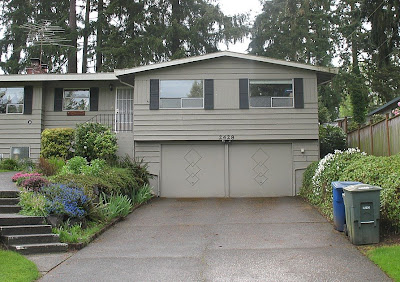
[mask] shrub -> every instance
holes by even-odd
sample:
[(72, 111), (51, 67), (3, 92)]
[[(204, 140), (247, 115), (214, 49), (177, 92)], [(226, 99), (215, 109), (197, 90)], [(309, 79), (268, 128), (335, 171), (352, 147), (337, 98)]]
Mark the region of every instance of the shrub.
[(320, 150), (320, 155), (322, 159), (325, 156), (330, 153), (334, 153), (335, 150), (344, 150), (347, 148), (346, 139), (346, 135), (342, 129), (341, 128), (329, 125), (325, 126), (321, 125), (319, 128)]
[(150, 185), (146, 184), (140, 188), (135, 195), (135, 197), (134, 199), (135, 203), (140, 204), (146, 202), (150, 199), (151, 199), (153, 195), (152, 192)]
[(17, 182), (21, 180), (20, 179), (24, 180), (24, 179), (34, 176), (41, 176), (41, 174), (39, 173), (29, 173), (23, 172), (19, 172), (17, 173), (12, 177), (12, 181), (19, 183)]
[(144, 163), (143, 159), (139, 160), (134, 160), (127, 155), (120, 162), (119, 166), (123, 167), (121, 168), (126, 168), (130, 170), (134, 178), (135, 178), (137, 182), (139, 187), (141, 187), (145, 185), (145, 184), (149, 184), (149, 178), (151, 178), (151, 176), (148, 171), (148, 164)]
[(82, 168), (87, 165), (87, 161), (85, 158), (78, 156), (77, 156), (67, 161), (66, 165), (62, 168), (61, 173), (62, 174), (79, 174), (82, 172)]
[(104, 125), (97, 123), (84, 123), (78, 125), (75, 132), (75, 154), (78, 156), (85, 157), (88, 161), (99, 158), (107, 160), (112, 160), (116, 158), (117, 144), (117, 139), (115, 133), (111, 132), (110, 128)]
[(37, 166), (38, 171), (41, 173), (46, 176), (51, 176), (56, 174), (60, 172), (62, 168), (65, 164), (64, 160), (60, 158), (52, 157), (49, 159), (43, 158), (45, 157), (40, 157)]
[(30, 176), (22, 181), (20, 185), (22, 187), (29, 191), (33, 191), (36, 192), (40, 191), (43, 187), (49, 184), (49, 181), (45, 178), (41, 176)]
[(32, 216), (44, 216), (44, 217), (48, 215), (48, 212), (46, 208), (46, 199), (42, 194), (30, 191), (21, 191), (19, 195), (19, 205), (22, 209), (21, 208), (20, 214)]
[(71, 218), (79, 218), (83, 217), (87, 215), (90, 208), (90, 202), (88, 197), (84, 193), (82, 189), (77, 188), (69, 187), (65, 185), (58, 184), (54, 184), (49, 186), (42, 189), (42, 193), (43, 193), (47, 200), (47, 213), (64, 216)]
[(45, 158), (58, 157), (65, 159), (69, 159), (73, 154), (71, 150), (73, 146), (74, 136), (74, 129), (70, 128), (55, 128), (53, 129), (46, 129), (42, 132), (41, 141), (41, 156)]
[(103, 209), (104, 207), (104, 213), (107, 219), (111, 219), (117, 217), (123, 217), (127, 216), (130, 212), (132, 208), (132, 202), (130, 198), (128, 196), (124, 195), (116, 195), (106, 196), (103, 192), (101, 202), (105, 203), (104, 204)]
[(94, 176), (100, 176), (100, 175), (103, 171), (104, 170), (106, 165), (106, 161), (101, 159), (95, 159), (91, 161), (90, 166), (87, 165), (83, 167), (82, 168), (81, 172), (84, 174)]
[(19, 165), (17, 161), (12, 159), (5, 159), (0, 162), (0, 169), (9, 170), (14, 171), (19, 169)]

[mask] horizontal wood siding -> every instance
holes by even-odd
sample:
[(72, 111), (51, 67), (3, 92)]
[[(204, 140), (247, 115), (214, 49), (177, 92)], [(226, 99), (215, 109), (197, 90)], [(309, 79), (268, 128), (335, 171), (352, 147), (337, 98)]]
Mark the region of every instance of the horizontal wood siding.
[[(42, 87), (36, 84), (33, 88), (33, 94), (32, 113), (31, 115), (9, 114), (0, 114), (0, 152), (4, 158), (9, 158), (11, 152), (10, 147), (30, 147), (30, 157), (38, 160), (40, 152), (40, 143), (42, 127)], [(21, 86), (19, 85), (8, 85), (11, 86)]]
[[(309, 71), (305, 71), (288, 67), (278, 67), (269, 64), (230, 58), (218, 58), (218, 59), (200, 62), (137, 74), (135, 79), (134, 102), (134, 135), (136, 141), (150, 141), (197, 140), (218, 140), (219, 135), (235, 135), (235, 140), (290, 140), (295, 139), (318, 140), (318, 118), (317, 83), (316, 73)], [(150, 88), (150, 79), (214, 79), (214, 110), (194, 109), (162, 109), (149, 111)], [(304, 78), (304, 109), (286, 109), (269, 108), (263, 109), (259, 108), (239, 109), (239, 78), (260, 79), (283, 79)]]

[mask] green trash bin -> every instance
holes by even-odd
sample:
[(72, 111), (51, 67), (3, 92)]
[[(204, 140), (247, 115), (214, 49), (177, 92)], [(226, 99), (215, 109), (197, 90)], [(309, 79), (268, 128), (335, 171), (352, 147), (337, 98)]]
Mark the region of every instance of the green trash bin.
[(346, 227), (349, 238), (352, 243), (356, 245), (379, 243), (379, 231), (380, 209), (380, 191), (382, 188), (365, 184), (356, 184), (358, 185), (353, 185), (343, 188), (344, 192), (344, 200), (346, 220)]

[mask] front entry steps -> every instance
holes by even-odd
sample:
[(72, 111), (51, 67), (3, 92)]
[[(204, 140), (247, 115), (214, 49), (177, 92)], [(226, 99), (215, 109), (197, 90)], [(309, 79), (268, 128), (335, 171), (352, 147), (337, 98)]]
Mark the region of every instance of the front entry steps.
[(5, 245), (7, 249), (15, 251), (24, 254), (52, 253), (57, 252), (63, 252), (67, 251), (68, 245), (64, 243), (60, 243), (58, 235), (51, 232), (51, 225), (45, 224), (45, 220), (43, 217), (25, 216), (17, 214), (21, 208), (17, 206), (19, 191), (0, 191), (0, 241)]

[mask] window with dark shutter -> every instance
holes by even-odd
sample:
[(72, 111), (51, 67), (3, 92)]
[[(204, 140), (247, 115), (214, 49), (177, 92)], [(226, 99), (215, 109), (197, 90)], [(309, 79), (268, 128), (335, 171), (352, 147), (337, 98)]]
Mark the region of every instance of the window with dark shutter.
[(248, 109), (249, 107), (249, 85), (248, 79), (239, 79), (239, 108), (242, 109)]
[(97, 87), (92, 87), (94, 88), (90, 88), (90, 111), (98, 111), (99, 95), (99, 88)]
[(54, 97), (54, 111), (57, 112), (62, 111), (63, 109), (63, 88), (55, 88)]
[(303, 82), (303, 78), (295, 78), (294, 81), (294, 92), (295, 90), (294, 96), (295, 108), (304, 108), (304, 91)]
[(150, 110), (155, 110), (159, 109), (159, 80), (157, 79), (151, 79), (150, 82)]
[(23, 113), (27, 115), (30, 114), (28, 115), (32, 114), (33, 93), (33, 87), (31, 86), (25, 86), (24, 89), (24, 111)]
[(204, 107), (206, 110), (210, 110), (214, 109), (214, 80), (212, 79), (205, 79), (204, 82)]

